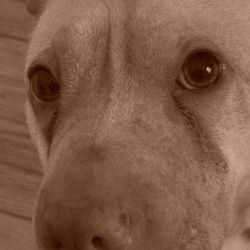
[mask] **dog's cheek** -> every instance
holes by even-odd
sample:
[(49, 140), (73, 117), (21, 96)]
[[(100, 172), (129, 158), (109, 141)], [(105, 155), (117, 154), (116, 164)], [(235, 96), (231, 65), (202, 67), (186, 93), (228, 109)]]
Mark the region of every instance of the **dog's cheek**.
[(56, 119), (56, 110), (57, 110), (54, 106), (53, 108), (49, 107), (44, 107), (37, 105), (31, 104), (33, 103), (28, 100), (25, 105), (26, 114), (27, 122), (30, 132), (32, 140), (36, 147), (38, 151), (41, 162), (43, 167), (46, 168), (48, 160), (49, 149), (53, 136), (54, 127)]
[(36, 147), (38, 151), (42, 166), (45, 167), (46, 165), (47, 159), (47, 155), (48, 145), (46, 142), (45, 138), (43, 137), (34, 113), (30, 103), (27, 101), (25, 104), (25, 106), (26, 118), (32, 140)]

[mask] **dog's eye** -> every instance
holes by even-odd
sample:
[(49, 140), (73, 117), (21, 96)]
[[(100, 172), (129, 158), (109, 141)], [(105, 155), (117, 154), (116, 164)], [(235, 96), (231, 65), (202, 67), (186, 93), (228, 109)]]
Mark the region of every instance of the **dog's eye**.
[(30, 83), (30, 85), (31, 91), (34, 96), (41, 101), (48, 102), (54, 101), (59, 98), (60, 94), (60, 85), (53, 75), (52, 75), (50, 71), (45, 68), (39, 68), (35, 70), (29, 75)]
[(178, 81), (184, 88), (191, 90), (205, 88), (214, 85), (218, 81), (222, 74), (225, 67), (224, 65), (212, 51), (206, 50), (196, 50), (189, 55), (184, 61)]

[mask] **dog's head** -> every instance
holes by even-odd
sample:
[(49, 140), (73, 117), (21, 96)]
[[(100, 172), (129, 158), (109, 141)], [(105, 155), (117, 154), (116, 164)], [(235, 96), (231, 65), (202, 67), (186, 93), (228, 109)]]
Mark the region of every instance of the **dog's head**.
[(27, 118), (32, 137), (40, 154), (45, 176), (37, 201), (35, 223), (38, 245), (43, 250), (117, 249), (140, 250), (219, 250), (225, 239), (246, 228), (245, 219), (249, 207), (250, 139), (250, 66), (250, 1), (144, 0), (43, 0), (30, 2), (30, 10), (40, 15), (38, 24), (33, 36), (27, 58), (26, 71), (27, 93)]

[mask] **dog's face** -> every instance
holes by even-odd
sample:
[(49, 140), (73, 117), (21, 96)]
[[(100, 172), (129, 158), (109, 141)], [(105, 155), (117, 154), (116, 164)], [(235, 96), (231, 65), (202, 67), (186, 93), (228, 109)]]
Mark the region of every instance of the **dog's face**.
[(250, 144), (250, 3), (246, 0), (235, 1), (157, 0), (52, 0), (43, 5), (43, 11), (32, 39), (27, 59), (26, 75), (27, 89), (27, 116), (32, 137), (36, 144), (43, 164), (45, 177), (38, 196), (35, 223), (39, 249), (62, 250), (98, 249), (159, 250), (213, 250), (220, 249), (225, 239), (246, 228), (244, 221), (250, 201), (248, 187), (250, 155), (248, 151)]

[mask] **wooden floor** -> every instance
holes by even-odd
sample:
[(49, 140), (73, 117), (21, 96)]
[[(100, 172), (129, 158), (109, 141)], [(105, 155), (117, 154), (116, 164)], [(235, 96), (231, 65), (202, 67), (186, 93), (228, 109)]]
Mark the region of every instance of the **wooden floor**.
[(24, 87), (23, 78), (24, 60), (27, 47), (27, 43), (31, 27), (35, 25), (35, 20), (26, 11), (24, 5), (25, 0), (0, 0), (0, 250), (34, 250), (32, 235), (32, 217), (34, 201), (42, 176), (37, 155), (31, 143), (27, 128), (25, 121), (24, 110)]

